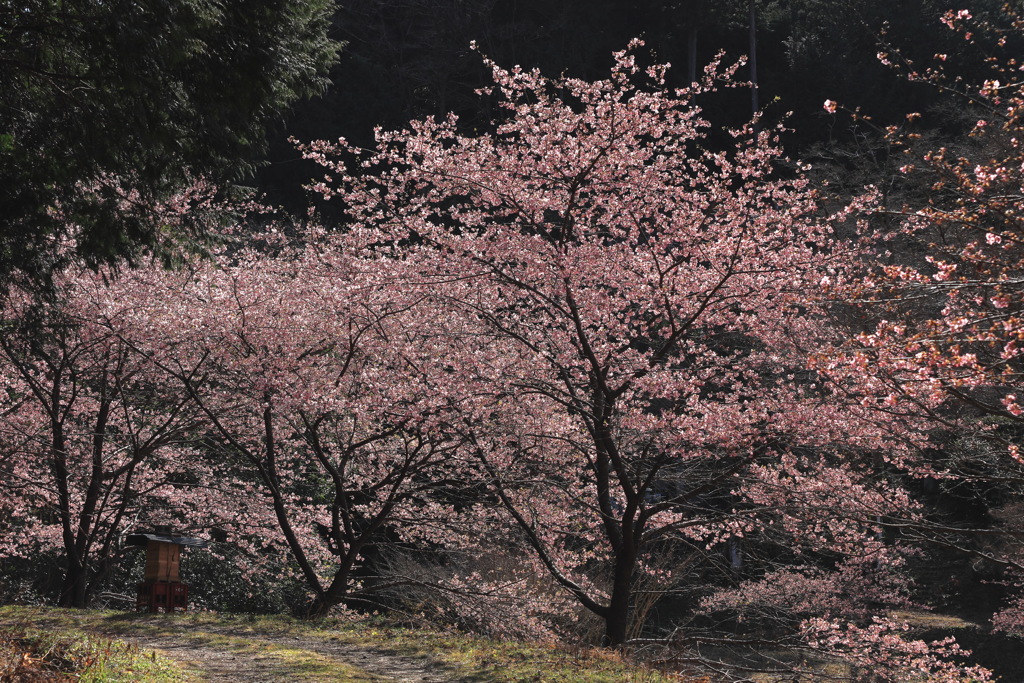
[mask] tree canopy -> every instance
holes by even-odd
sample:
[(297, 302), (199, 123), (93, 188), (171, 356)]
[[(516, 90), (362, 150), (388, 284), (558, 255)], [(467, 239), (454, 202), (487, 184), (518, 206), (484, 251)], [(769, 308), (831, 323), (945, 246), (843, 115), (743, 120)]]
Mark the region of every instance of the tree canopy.
[(0, 279), (16, 271), (43, 275), (58, 261), (74, 254), (92, 263), (132, 254), (138, 248), (161, 249), (173, 240), (147, 206), (201, 177), (216, 182), (238, 178), (251, 169), (265, 147), (266, 129), (295, 99), (321, 93), (339, 46), (328, 37), (331, 3), (324, 0), (211, 1), (161, 2), (28, 0), (0, 3), (0, 248)]

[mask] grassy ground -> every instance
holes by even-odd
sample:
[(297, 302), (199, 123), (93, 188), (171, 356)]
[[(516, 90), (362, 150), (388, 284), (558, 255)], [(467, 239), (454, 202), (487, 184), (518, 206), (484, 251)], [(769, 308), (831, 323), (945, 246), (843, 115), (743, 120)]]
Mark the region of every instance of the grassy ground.
[[(321, 645), (332, 644), (383, 658), (392, 657), (441, 667), (446, 678), (461, 683), (666, 683), (680, 679), (628, 663), (612, 653), (579, 648), (569, 649), (540, 644), (495, 641), (458, 634), (398, 627), (379, 620), (327, 620), (311, 623), (280, 617), (258, 617), (201, 613), (158, 615), (19, 607), (0, 607), (0, 630), (16, 634), (42, 642), (50, 639), (67, 644), (51, 651), (80, 647), (85, 652), (102, 654), (102, 674), (84, 674), (81, 680), (96, 683), (130, 680), (157, 683), (194, 680), (173, 662), (132, 648), (128, 643), (139, 639), (151, 644), (163, 639), (233, 654), (241, 661), (261, 661), (295, 681), (367, 682), (384, 680), (374, 673), (323, 655)], [(96, 658), (93, 653), (74, 658), (70, 668)], [(22, 645), (17, 644), (13, 653), (15, 660)]]
[(62, 683), (66, 681), (78, 681), (82, 683), (117, 683), (133, 681), (146, 681), (152, 683), (184, 683), (189, 680), (174, 662), (155, 653), (144, 653), (138, 648), (120, 640), (100, 637), (70, 628), (54, 630), (36, 628), (28, 626), (6, 626), (0, 629), (0, 681), (11, 681), (19, 683)]

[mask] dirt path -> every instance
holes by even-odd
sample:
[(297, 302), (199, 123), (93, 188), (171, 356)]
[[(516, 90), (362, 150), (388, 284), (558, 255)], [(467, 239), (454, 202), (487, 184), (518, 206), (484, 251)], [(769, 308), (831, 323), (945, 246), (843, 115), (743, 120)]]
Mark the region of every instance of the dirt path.
[(177, 661), (200, 680), (209, 683), (282, 683), (286, 682), (331, 683), (459, 683), (460, 679), (440, 665), (425, 659), (397, 655), (382, 649), (372, 649), (346, 643), (330, 637), (300, 636), (286, 634), (244, 633), (228, 628), (223, 629), (204, 626), (202, 630), (188, 631), (175, 629), (157, 633), (145, 632), (130, 636), (120, 635), (121, 639), (137, 644), (142, 650), (156, 650)]

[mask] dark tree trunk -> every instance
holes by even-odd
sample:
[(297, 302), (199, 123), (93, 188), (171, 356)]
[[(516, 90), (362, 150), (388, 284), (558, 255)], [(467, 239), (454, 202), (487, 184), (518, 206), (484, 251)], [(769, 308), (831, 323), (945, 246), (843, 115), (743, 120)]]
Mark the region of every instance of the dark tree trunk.
[(605, 618), (606, 629), (602, 644), (608, 647), (618, 647), (624, 644), (627, 640), (632, 592), (633, 577), (636, 561), (636, 554), (631, 548), (622, 550), (616, 557), (614, 569), (611, 594)]
[(332, 608), (341, 603), (341, 601), (332, 600), (328, 594), (324, 593), (320, 593), (311, 601), (306, 611), (305, 617), (309, 619), (318, 619), (326, 617)]
[[(326, 590), (319, 591), (307, 610), (308, 617), (313, 619), (325, 617), (333, 607), (343, 604), (348, 605), (351, 588), (351, 580), (357, 559), (358, 551), (350, 547), (348, 551), (342, 554), (339, 564), (336, 569), (331, 583)], [(359, 543), (360, 548), (363, 543)]]
[(79, 563), (72, 561), (69, 557), (69, 563), (63, 581), (60, 595), (58, 599), (58, 606), (63, 607), (84, 608), (88, 606), (88, 583), (87, 570)]

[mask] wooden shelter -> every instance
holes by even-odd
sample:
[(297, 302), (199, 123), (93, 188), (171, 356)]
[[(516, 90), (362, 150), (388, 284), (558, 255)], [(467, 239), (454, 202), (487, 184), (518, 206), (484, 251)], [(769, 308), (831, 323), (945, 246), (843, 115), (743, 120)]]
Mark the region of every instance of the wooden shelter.
[(187, 610), (188, 586), (180, 582), (180, 562), (181, 550), (184, 546), (203, 548), (208, 547), (209, 542), (204, 539), (172, 535), (169, 530), (159, 529), (153, 532), (138, 532), (127, 536), (126, 542), (127, 546), (142, 547), (146, 548), (146, 562), (143, 582), (137, 585), (136, 610), (145, 608), (152, 612), (157, 612), (162, 608), (169, 613), (176, 609)]

